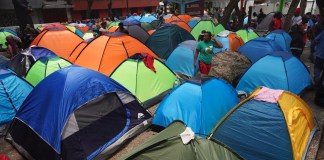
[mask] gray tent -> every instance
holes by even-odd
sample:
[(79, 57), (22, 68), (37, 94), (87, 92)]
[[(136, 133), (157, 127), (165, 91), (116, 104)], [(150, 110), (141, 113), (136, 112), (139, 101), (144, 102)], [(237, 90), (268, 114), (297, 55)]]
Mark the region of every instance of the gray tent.
[(276, 12), (272, 12), (268, 14), (257, 26), (255, 30), (257, 32), (265, 32), (269, 30), (269, 26), (271, 22), (272, 21), (274, 16)]

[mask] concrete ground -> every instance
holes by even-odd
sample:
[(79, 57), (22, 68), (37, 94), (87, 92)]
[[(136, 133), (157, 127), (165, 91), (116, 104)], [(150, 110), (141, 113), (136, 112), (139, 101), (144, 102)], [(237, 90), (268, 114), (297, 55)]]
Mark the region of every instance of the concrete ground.
[[(313, 159), (320, 160), (324, 160), (324, 136), (322, 131), (324, 124), (324, 107), (320, 107), (314, 104), (314, 100), (315, 90), (308, 90), (301, 96), (305, 101), (310, 106), (313, 111), (316, 118), (316, 122), (318, 127), (318, 131), (315, 134), (311, 144), (308, 151), (306, 159), (315, 160)], [(117, 151), (117, 153), (110, 159), (117, 159), (121, 157), (121, 156), (135, 148), (154, 136), (157, 133), (150, 131), (152, 130), (147, 130), (141, 134), (131, 140), (131, 141), (124, 145), (124, 147)], [(12, 160), (24, 160), (25, 158), (20, 155), (11, 145), (4, 140), (4, 137), (0, 137), (0, 154), (6, 154)], [(308, 47), (306, 47), (302, 56), (302, 60), (308, 68), (313, 75), (313, 65), (307, 58), (310, 52)], [(150, 108), (150, 113), (154, 113), (157, 106)]]

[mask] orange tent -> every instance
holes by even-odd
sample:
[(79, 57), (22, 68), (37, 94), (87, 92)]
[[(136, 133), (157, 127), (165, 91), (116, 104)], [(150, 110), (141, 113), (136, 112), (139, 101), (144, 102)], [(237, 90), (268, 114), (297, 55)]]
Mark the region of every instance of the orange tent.
[(150, 30), (148, 31), (147, 31), (149, 35), (151, 35), (157, 30)]
[(108, 31), (109, 32), (116, 32), (119, 27), (120, 26), (113, 26), (109, 28)]
[(169, 18), (165, 19), (165, 23), (171, 23), (171, 22), (176, 20), (181, 21), (181, 19), (174, 15)]
[(39, 34), (37, 36), (32, 42), (30, 46), (34, 45), (44, 47), (52, 51), (57, 55), (64, 58), (64, 59), (68, 59), (70, 54), (73, 50), (79, 43), (83, 41), (84, 40), (66, 28), (64, 29), (52, 26), (51, 28), (44, 27), (46, 28)]
[(84, 33), (85, 33), (89, 30), (89, 26), (79, 27), (81, 26), (76, 25), (75, 27), (77, 28)]
[[(157, 59), (157, 55), (155, 53), (142, 43), (136, 39), (130, 36), (123, 34), (119, 33), (111, 36), (103, 35), (95, 39), (90, 43), (79, 53), (75, 53), (70, 56), (70, 60), (75, 64), (81, 66), (95, 70), (96, 70), (104, 74), (109, 76), (116, 67), (125, 60), (129, 57), (137, 53), (147, 53), (151, 55)], [(75, 58), (73, 61), (73, 56)]]
[(188, 31), (188, 32), (192, 32), (190, 31), (192, 30), (188, 24), (182, 21), (178, 21), (176, 20), (169, 23), (174, 24), (175, 24), (184, 29)]
[(186, 23), (187, 23), (193, 18), (189, 15), (185, 14), (181, 15), (178, 15), (177, 17)]
[(230, 50), (233, 51), (237, 51), (244, 43), (243, 39), (238, 36), (234, 33), (230, 33), (228, 36), (230, 45)]
[(70, 55), (68, 59), (71, 63), (72, 62), (76, 59), (76, 55), (77, 57), (81, 51), (82, 53), (82, 50), (94, 39), (92, 38), (90, 39), (88, 39), (83, 41), (75, 47), (71, 54)]

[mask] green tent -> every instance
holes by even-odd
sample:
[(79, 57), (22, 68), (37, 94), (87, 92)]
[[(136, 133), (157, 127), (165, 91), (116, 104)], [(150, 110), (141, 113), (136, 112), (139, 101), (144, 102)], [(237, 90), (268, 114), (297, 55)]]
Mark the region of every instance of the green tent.
[(245, 43), (255, 38), (258, 38), (259, 36), (257, 33), (250, 29), (241, 29), (240, 31), (239, 29), (236, 33), (237, 35), (243, 39), (244, 43)]
[(120, 22), (121, 21), (114, 21), (112, 22), (111, 22), (107, 28), (109, 29), (110, 28), (114, 26), (118, 26)]
[(186, 126), (181, 122), (175, 121), (167, 128), (161, 132), (156, 136), (134, 150), (127, 154), (120, 159), (125, 160), (150, 160), (154, 159), (165, 160), (235, 160), (244, 159), (219, 142), (215, 140), (210, 140), (195, 136), (188, 144), (184, 144), (180, 135), (182, 133), (186, 130)]
[(4, 28), (5, 29), (0, 29), (0, 44), (2, 44), (2, 48), (5, 49), (7, 48), (7, 45), (5, 44), (6, 40), (6, 37), (10, 35), (15, 36), (17, 36), (16, 32), (14, 32), (14, 31), (10, 29)]
[(62, 68), (64, 68), (71, 65), (71, 63), (67, 61), (66, 60), (56, 56), (52, 56), (50, 57), (43, 57), (37, 60), (28, 71), (25, 78), (28, 82), (34, 86), (35, 86), (46, 77), (52, 73)]
[(215, 35), (215, 36), (219, 33), (225, 30), (225, 29), (222, 24), (218, 24), (216, 25), (212, 22), (214, 21), (208, 20), (202, 20), (198, 22), (194, 27), (191, 32), (191, 33), (196, 40), (198, 39), (199, 35), (200, 35), (202, 30), (208, 31)]
[(154, 30), (156, 29), (152, 24), (145, 22), (141, 22), (141, 26), (145, 31)]
[(142, 60), (127, 59), (118, 67), (114, 70), (110, 77), (115, 80), (121, 84), (131, 92), (142, 102), (144, 107), (147, 108), (154, 105), (163, 99), (164, 96), (173, 88), (174, 84), (177, 80), (176, 75), (167, 67), (163, 63), (156, 59), (154, 59), (153, 64), (156, 72), (153, 71), (146, 66)]

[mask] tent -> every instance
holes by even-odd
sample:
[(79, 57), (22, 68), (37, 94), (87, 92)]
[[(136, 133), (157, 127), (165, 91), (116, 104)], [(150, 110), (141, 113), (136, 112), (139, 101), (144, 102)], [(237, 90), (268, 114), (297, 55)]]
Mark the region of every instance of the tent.
[(160, 20), (154, 20), (151, 22), (149, 23), (156, 28), (156, 29), (160, 27), (162, 23)]
[(69, 30), (60, 28), (61, 27), (51, 26), (53, 27), (48, 29), (46, 28), (39, 34), (37, 36), (32, 42), (31, 45), (38, 45), (36, 46), (44, 47), (52, 51), (57, 54), (57, 55), (66, 59), (68, 59), (68, 57), (73, 50), (79, 43), (83, 41), (84, 40)]
[(309, 72), (305, 65), (298, 58), (294, 57), (291, 53), (287, 52), (272, 52), (260, 59), (252, 65), (242, 77), (239, 82), (236, 88), (237, 90), (241, 90), (247, 92), (252, 92), (256, 88), (260, 86), (265, 86), (274, 89), (280, 89), (289, 91), (295, 94), (299, 94), (306, 88), (312, 84), (312, 80)]
[(178, 18), (186, 23), (188, 23), (192, 18), (190, 15), (186, 14), (182, 14), (177, 16)]
[(292, 39), (290, 35), (286, 32), (283, 30), (275, 30), (271, 32), (266, 35), (266, 38), (272, 39), (273, 40), (281, 47), (283, 51), (286, 51), (291, 52), (290, 47), (290, 46)]
[(186, 40), (188, 41), (184, 41), (177, 46), (172, 52), (168, 58), (165, 63), (172, 71), (183, 74), (189, 76), (195, 76), (196, 70), (199, 68), (195, 69), (194, 66), (194, 56), (197, 44), (198, 44), (198, 42), (194, 40)]
[(3, 49), (6, 49), (7, 47), (6, 43), (5, 45), (6, 39), (6, 37), (10, 35), (15, 36), (17, 36), (17, 33), (14, 31), (10, 29), (4, 28), (2, 29), (0, 29), (0, 44), (1, 44)]
[(68, 29), (77, 35), (81, 38), (85, 35), (84, 34), (82, 31), (75, 27), (71, 26), (66, 26), (67, 30)]
[(188, 24), (182, 21), (178, 20), (173, 20), (175, 21), (171, 21), (170, 24), (175, 24), (184, 29), (188, 31), (189, 33), (191, 30), (190, 26), (188, 26)]
[(94, 38), (90, 38), (90, 39), (85, 40), (81, 42), (81, 43), (76, 46), (76, 47), (71, 53), (68, 60), (71, 62), (72, 62), (76, 59), (76, 55), (77, 57), (81, 51), (82, 52), (85, 47), (91, 42), (95, 39)]
[(195, 28), (192, 28), (191, 32), (190, 32), (196, 40), (197, 40), (199, 36), (203, 30), (208, 31), (215, 35), (216, 35), (221, 32), (225, 30), (225, 28), (220, 24), (215, 25), (213, 21), (209, 20), (201, 20), (193, 27)]
[(118, 26), (120, 22), (121, 21), (115, 21), (111, 22), (107, 28), (109, 29), (114, 26)]
[(164, 22), (167, 23), (171, 23), (173, 21), (181, 21), (181, 19), (174, 15), (164, 18), (163, 16), (164, 19)]
[(128, 16), (132, 18), (133, 18), (137, 20), (140, 20), (141, 16), (135, 15), (131, 15), (133, 16)]
[(213, 55), (211, 63), (211, 68), (209, 74), (209, 75), (224, 79), (226, 81), (234, 86), (238, 83), (238, 81), (241, 77), (251, 65), (250, 61), (247, 57), (242, 54), (238, 52), (228, 51), (224, 51)]
[[(103, 35), (95, 39), (84, 48), (81, 52), (71, 55), (69, 60), (73, 63), (77, 65), (96, 70), (106, 75), (110, 75), (113, 70), (121, 63), (129, 57), (137, 53), (147, 53), (156, 58), (158, 57), (147, 47), (144, 44), (132, 37), (121, 33), (117, 33), (110, 36), (106, 35)], [(71, 57), (76, 57), (75, 59), (71, 59)]]
[(139, 54), (135, 54), (135, 55), (126, 60), (119, 65), (112, 73), (110, 77), (115, 80), (121, 84), (131, 92), (142, 102), (144, 107), (147, 108), (152, 106), (161, 101), (166, 94), (172, 89), (177, 79), (175, 74), (164, 64), (160, 61), (156, 59), (152, 58), (153, 60), (152, 64), (154, 69), (148, 67), (146, 64), (148, 60), (140, 54), (140, 58), (137, 59), (138, 55)]
[(0, 55), (0, 67), (4, 67), (4, 68), (8, 66), (10, 62), (10, 61), (11, 60), (6, 57), (2, 55)]
[(251, 40), (259, 37), (259, 35), (257, 33), (250, 29), (241, 29), (237, 31), (236, 32), (237, 36), (239, 36), (244, 42), (245, 43), (246, 43)]
[(268, 14), (267, 14), (265, 18), (257, 25), (256, 30), (256, 31), (265, 32), (269, 30), (269, 26), (271, 22), (272, 21), (274, 16), (276, 12), (272, 12)]
[(274, 41), (270, 39), (262, 37), (258, 38), (251, 40), (239, 48), (238, 52), (240, 52), (242, 53), (250, 59), (252, 63), (254, 63), (266, 55), (270, 52), (277, 51), (283, 51), (281, 47)]
[(239, 99), (235, 90), (231, 85), (220, 79), (208, 77), (199, 77), (196, 82), (192, 82), (188, 81), (183, 83), (179, 86), (174, 89), (163, 99), (155, 113), (155, 116), (152, 123), (152, 128), (158, 130), (166, 127), (170, 124), (175, 120), (179, 120), (183, 121), (186, 125), (192, 129), (194, 133), (200, 136), (205, 137), (209, 135), (214, 127), (227, 113), (229, 111), (239, 103)]
[(123, 24), (127, 26), (134, 25), (139, 25), (141, 22), (138, 20), (132, 17), (128, 17), (127, 19), (123, 20), (122, 21)]
[(195, 25), (199, 23), (198, 22), (202, 19), (199, 17), (194, 17), (187, 22), (187, 24), (191, 27), (189, 28), (194, 28)]
[(170, 24), (165, 24), (154, 32), (148, 39), (145, 44), (156, 54), (161, 58), (163, 59), (167, 59), (171, 53), (177, 46), (180, 43), (187, 40), (194, 40), (193, 36), (187, 31), (184, 29), (176, 25)]
[(23, 102), (30, 92), (32, 91), (33, 87), (24, 80), (12, 72), (4, 68), (0, 68), (0, 121), (0, 126), (1, 126), (9, 122), (15, 117), (16, 113), (20, 108)]
[(141, 25), (142, 28), (147, 31), (151, 30), (155, 30), (156, 28), (151, 24), (146, 22), (142, 22)]
[(72, 160), (77, 159), (106, 159), (124, 143), (135, 135), (138, 134), (147, 128), (151, 116), (142, 108), (137, 100), (129, 91), (113, 80), (104, 75), (92, 70), (76, 66), (70, 66), (57, 71), (47, 77), (35, 87), (26, 99), (15, 117), (6, 139), (16, 146), (21, 153), (29, 159), (45, 159), (49, 160), (66, 159)]
[(222, 43), (223, 47), (221, 48), (215, 48), (213, 49), (213, 53), (215, 53), (223, 51), (237, 51), (244, 43), (244, 42), (240, 37), (236, 35), (237, 34), (226, 30), (224, 31), (223, 31), (218, 34), (217, 33), (216, 40), (217, 40)]
[(139, 159), (146, 160), (150, 159), (169, 160), (212, 160), (210, 159), (219, 160), (238, 160), (243, 158), (226, 146), (215, 140), (209, 140), (196, 136), (195, 136), (186, 144), (183, 143), (181, 136), (182, 133), (186, 133), (187, 130), (190, 130), (181, 122), (175, 121), (167, 128), (158, 134), (154, 137), (121, 158), (121, 160), (128, 160)]
[(130, 36), (131, 36), (139, 40), (140, 42), (145, 43), (149, 37), (149, 34), (142, 28), (138, 25), (129, 25), (124, 27), (128, 30)]
[(55, 56), (50, 56), (52, 57), (43, 57), (38, 59), (31, 67), (26, 74), (25, 78), (31, 85), (35, 86), (46, 77), (54, 72), (58, 70), (66, 67), (71, 65), (71, 63), (59, 57)]
[(43, 47), (42, 47), (33, 46), (26, 49), (13, 57), (10, 62), (8, 66), (8, 68), (9, 68), (14, 71), (17, 75), (24, 77), (25, 77), (26, 73), (35, 62), (38, 59), (42, 57), (55, 56), (55, 53)]
[(228, 113), (215, 128), (213, 133), (210, 137), (218, 140), (234, 150), (245, 159), (272, 159), (289, 160), (294, 159), (296, 160), (305, 159), (307, 149), (316, 129), (314, 126), (314, 116), (311, 109), (307, 105), (301, 98), (289, 92), (280, 90), (273, 90), (266, 88), (258, 89), (254, 91), (252, 95), (242, 102)]
[(150, 15), (146, 15), (148, 16), (144, 16), (138, 21), (143, 22), (145, 22), (150, 23), (155, 20), (157, 20), (154, 16)]
[(85, 33), (84, 34), (82, 38), (83, 40), (87, 40), (93, 38), (94, 38), (93, 33), (94, 32), (90, 31)]

